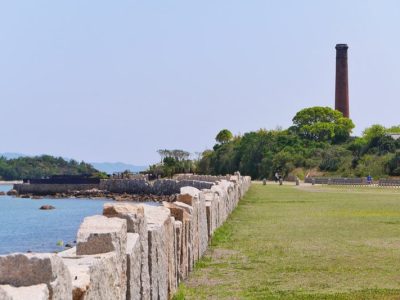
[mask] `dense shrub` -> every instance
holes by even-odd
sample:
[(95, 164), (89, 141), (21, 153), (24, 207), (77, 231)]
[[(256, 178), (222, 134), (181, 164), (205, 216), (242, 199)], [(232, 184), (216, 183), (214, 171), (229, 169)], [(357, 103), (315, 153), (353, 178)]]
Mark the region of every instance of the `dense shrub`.
[(400, 176), (400, 152), (397, 152), (388, 160), (387, 165), (388, 174), (391, 175), (396, 176)]

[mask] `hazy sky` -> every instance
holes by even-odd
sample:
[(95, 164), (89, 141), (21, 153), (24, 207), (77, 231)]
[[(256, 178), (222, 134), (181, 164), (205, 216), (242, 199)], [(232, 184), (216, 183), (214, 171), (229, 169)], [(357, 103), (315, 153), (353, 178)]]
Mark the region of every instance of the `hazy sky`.
[(400, 1), (319, 1), (253, 1), (249, 0), (235, 1), (133, 1), (70, 0), (66, 1), (0, 1), (0, 65), (1, 133), (0, 152), (45, 153), (90, 161), (122, 161), (137, 164), (146, 164), (158, 161), (157, 148), (180, 148), (193, 152), (212, 147), (216, 133), (224, 127), (236, 134), (263, 128), (288, 127), (295, 113), (306, 106), (334, 106), (335, 43), (349, 44), (350, 114), (356, 125), (355, 134), (374, 123), (386, 125), (400, 124)]

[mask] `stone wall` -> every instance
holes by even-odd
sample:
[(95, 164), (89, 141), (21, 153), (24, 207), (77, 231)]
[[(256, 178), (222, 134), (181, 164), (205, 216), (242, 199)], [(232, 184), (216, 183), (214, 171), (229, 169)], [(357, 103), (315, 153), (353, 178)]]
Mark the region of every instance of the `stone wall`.
[[(28, 294), (28, 299), (71, 299), (75, 300), (102, 299), (171, 299), (178, 287), (179, 282), (187, 278), (195, 263), (205, 252), (213, 233), (226, 219), (252, 184), (250, 178), (238, 174), (223, 180), (208, 182), (208, 188), (201, 189), (191, 186), (181, 186), (177, 201), (170, 203), (164, 202), (162, 206), (137, 205), (128, 203), (109, 203), (104, 205), (103, 215), (93, 216), (85, 218), (77, 233), (77, 246), (57, 254), (13, 254), (0, 257), (0, 299), (25, 299)], [(162, 184), (170, 184), (173, 192), (179, 185), (174, 181), (167, 181)], [(119, 183), (111, 182), (117, 186)]]
[(106, 190), (113, 193), (145, 194), (164, 195), (169, 195), (179, 193), (181, 187), (188, 186), (194, 187), (200, 189), (210, 189), (214, 182), (195, 180), (191, 180), (183, 179), (181, 180), (163, 179), (152, 181), (148, 181), (144, 179), (125, 180), (123, 179), (109, 179), (107, 180), (102, 180), (99, 188), (102, 190)]
[(231, 175), (219, 176), (207, 175), (187, 174), (177, 174), (173, 176), (173, 179), (178, 180), (194, 180), (198, 181), (215, 182), (223, 180), (230, 180)]
[(107, 191), (113, 193), (143, 194), (164, 195), (169, 195), (179, 193), (181, 187), (190, 186), (200, 189), (209, 189), (215, 182), (186, 179), (179, 180), (163, 179), (152, 181), (148, 181), (145, 179), (104, 179), (106, 180), (101, 180), (99, 184), (32, 184), (28, 183), (18, 184), (14, 184), (14, 189), (20, 194), (46, 195), (63, 194), (68, 194), (75, 191), (86, 191), (94, 189)]
[(69, 193), (73, 191), (84, 191), (94, 189), (98, 189), (100, 184), (32, 184), (22, 183), (20, 184), (14, 184), (14, 189), (20, 194), (46, 195), (52, 195), (56, 194)]

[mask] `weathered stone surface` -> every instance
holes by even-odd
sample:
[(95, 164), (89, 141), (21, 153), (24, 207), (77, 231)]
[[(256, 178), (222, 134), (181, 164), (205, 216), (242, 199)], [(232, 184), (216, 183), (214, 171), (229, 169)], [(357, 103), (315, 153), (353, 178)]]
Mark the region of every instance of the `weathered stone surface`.
[(106, 203), (103, 207), (103, 215), (107, 217), (117, 217), (125, 219), (127, 222), (127, 228), (128, 232), (137, 233), (140, 229), (141, 223), (140, 219), (144, 219), (144, 207), (141, 205), (136, 205), (128, 203)]
[(104, 205), (103, 211), (103, 215), (110, 217), (117, 217), (122, 218), (127, 220), (127, 228), (128, 232), (133, 233), (138, 233), (140, 238), (141, 256), (140, 275), (141, 293), (142, 299), (149, 299), (150, 295), (150, 280), (149, 273), (148, 250), (148, 242), (147, 221), (145, 217), (144, 211), (144, 207), (141, 205), (137, 205), (125, 203), (110, 203)]
[(168, 277), (168, 288), (169, 298), (171, 298), (176, 292), (178, 288), (178, 284), (179, 280), (178, 275), (178, 265), (177, 248), (176, 246), (177, 240), (175, 224), (175, 219), (172, 215), (170, 218), (170, 227), (168, 230), (171, 236), (168, 240)]
[(218, 185), (223, 189), (226, 196), (225, 201), (225, 210), (223, 222), (225, 221), (228, 215), (229, 215), (236, 205), (238, 197), (236, 195), (234, 188), (234, 184), (231, 182), (226, 180), (222, 180)]
[(218, 176), (206, 175), (186, 174), (176, 174), (172, 177), (175, 179), (180, 181), (187, 180), (191, 180), (207, 182), (215, 182), (219, 181), (223, 179), (229, 179), (229, 176)]
[(170, 179), (164, 179), (156, 180), (152, 182), (142, 179), (107, 179), (101, 181), (99, 187), (102, 190), (106, 190), (115, 193), (145, 194), (164, 195), (169, 195), (179, 193), (180, 188), (184, 186), (192, 186), (200, 189), (209, 188), (214, 184), (211, 182), (195, 180), (188, 180), (184, 179), (179, 181)]
[(18, 253), (5, 256), (0, 256), (0, 285), (11, 285), (15, 287), (29, 286), (43, 284), (47, 284), (52, 299), (56, 300), (57, 299), (63, 300), (72, 298), (71, 293), (71, 275), (61, 259), (56, 254), (42, 253), (31, 253), (23, 254)]
[(207, 227), (208, 237), (211, 238), (211, 237), (218, 225), (218, 221), (219, 211), (218, 213), (219, 205), (219, 199), (216, 194), (216, 193), (210, 190), (203, 190), (202, 192), (205, 198), (206, 209), (207, 221)]
[(193, 248), (194, 260), (196, 261), (203, 255), (207, 248), (208, 242), (207, 221), (205, 201), (204, 195), (200, 191), (195, 188), (191, 187), (181, 187), (181, 193), (178, 197), (178, 201), (186, 204), (191, 206), (193, 210), (192, 212), (193, 234)]
[(183, 235), (182, 233), (183, 225), (182, 221), (175, 220), (174, 225), (175, 234), (174, 237), (175, 242), (174, 243), (175, 250), (174, 251), (176, 255), (176, 265), (175, 267), (176, 271), (175, 278), (177, 279), (177, 283), (178, 285), (182, 278), (180, 269), (181, 267), (181, 263), (182, 241)]
[(96, 216), (86, 217), (80, 226), (77, 237), (77, 255), (88, 255), (105, 253), (115, 251), (119, 254), (125, 254), (126, 244), (126, 236), (127, 228), (126, 221), (118, 218), (109, 218), (100, 215)]
[(182, 278), (186, 278), (191, 271), (193, 270), (196, 259), (195, 255), (198, 251), (194, 249), (198, 249), (198, 239), (195, 239), (195, 231), (197, 218), (194, 217), (194, 210), (192, 206), (182, 202), (179, 201), (172, 203), (177, 207), (185, 211), (187, 218), (182, 219), (183, 225), (183, 233), (184, 235), (182, 239), (183, 244), (182, 248), (181, 269)]
[(211, 191), (215, 192), (218, 196), (219, 201), (218, 202), (218, 227), (226, 220), (227, 216), (227, 209), (228, 195), (226, 189), (222, 186), (218, 184), (219, 185), (212, 186)]
[(148, 194), (152, 194), (152, 189), (151, 185), (147, 180), (143, 179), (135, 179), (131, 180), (119, 179), (104, 179), (106, 180), (101, 180), (100, 185), (100, 189), (107, 190), (111, 192), (120, 193), (125, 193)]
[(140, 276), (141, 270), (141, 251), (140, 238), (139, 234), (135, 233), (127, 233), (127, 253), (126, 251), (127, 258), (127, 289), (126, 300), (138, 300), (142, 299), (141, 294), (141, 280)]
[(26, 299), (33, 300), (49, 300), (49, 292), (48, 288), (46, 284), (41, 284), (25, 287), (15, 287), (8, 285), (0, 285), (0, 299), (3, 300), (28, 300)]
[[(94, 255), (88, 255), (76, 256), (76, 248), (72, 248), (70, 249), (59, 253), (69, 270), (72, 278), (72, 290), (73, 300), (91, 300), (112, 299), (121, 300), (126, 299), (126, 289), (127, 285), (126, 278), (126, 268), (123, 270), (121, 258), (115, 251)], [(125, 260), (126, 262), (126, 257), (124, 254)]]
[(207, 249), (208, 245), (208, 237), (209, 239), (208, 232), (207, 219), (206, 206), (205, 197), (203, 192), (200, 192), (198, 200), (198, 208), (199, 206), (198, 215), (198, 223), (199, 229), (198, 227), (199, 237), (199, 258), (203, 256)]
[[(104, 261), (105, 263), (98, 266), (96, 270), (91, 270), (91, 280), (98, 275), (99, 280), (101, 280), (101, 272), (97, 273), (94, 271), (105, 269), (105, 271), (113, 270), (119, 275), (109, 275), (108, 281), (109, 279), (110, 284), (114, 284), (119, 292), (120, 298), (114, 298), (117, 299), (124, 299), (126, 295), (127, 280), (126, 276), (127, 264), (126, 260), (127, 234), (127, 224), (126, 220), (119, 218), (109, 218), (102, 216), (92, 216), (85, 218), (78, 231), (76, 253), (78, 255), (91, 255), (107, 253), (115, 253), (115, 255)], [(113, 262), (115, 266), (108, 266), (106, 262)]]
[(185, 204), (186, 206), (190, 206), (191, 222), (190, 227), (189, 225), (190, 231), (189, 236), (190, 242), (189, 240), (190, 246), (188, 255), (189, 263), (189, 272), (192, 271), (195, 263), (199, 258), (199, 240), (198, 209), (199, 211), (198, 205), (198, 201), (194, 199), (194, 196), (187, 194), (178, 194), (178, 201), (174, 203), (181, 207), (186, 207), (181, 204)]
[(180, 231), (180, 236), (176, 237), (179, 239), (180, 247), (177, 254), (178, 263), (178, 279), (181, 280), (187, 278), (189, 272), (194, 264), (194, 259), (192, 245), (193, 239), (193, 235), (192, 216), (191, 214), (193, 210), (191, 206), (181, 202), (168, 203), (164, 202), (163, 205), (169, 209), (176, 220), (174, 223), (181, 222), (181, 228), (177, 228), (180, 225), (176, 225), (176, 231)]
[(176, 289), (177, 283), (177, 279), (175, 278), (176, 271), (174, 267), (176, 265), (174, 249), (174, 227), (169, 209), (162, 207), (156, 207), (145, 205), (145, 214), (148, 224), (149, 248), (149, 266), (151, 286), (151, 299), (167, 299), (172, 296)]
[[(189, 195), (193, 197), (194, 197), (198, 196), (200, 192), (201, 191), (197, 189), (197, 188), (189, 186), (185, 186), (180, 189), (180, 194), (183, 195)], [(184, 202), (183, 200), (182, 202)]]

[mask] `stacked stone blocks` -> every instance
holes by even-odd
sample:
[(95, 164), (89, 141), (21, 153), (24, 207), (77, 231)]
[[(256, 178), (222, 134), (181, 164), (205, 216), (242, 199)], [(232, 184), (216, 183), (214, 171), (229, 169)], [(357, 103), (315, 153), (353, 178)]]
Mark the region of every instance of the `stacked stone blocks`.
[[(177, 290), (179, 282), (186, 279), (196, 262), (205, 252), (213, 232), (221, 225), (236, 206), (251, 184), (250, 178), (237, 175), (230, 177), (209, 177), (209, 188), (199, 189), (192, 186), (182, 186), (176, 202), (170, 203), (164, 202), (162, 206), (138, 205), (127, 203), (108, 203), (104, 205), (103, 215), (86, 217), (78, 230), (76, 247), (57, 254), (14, 254), (0, 257), (0, 299), (20, 299), (29, 294), (30, 299), (71, 299), (75, 300), (102, 299), (171, 299)], [(186, 182), (192, 178), (186, 179), (181, 175), (180, 180)]]

